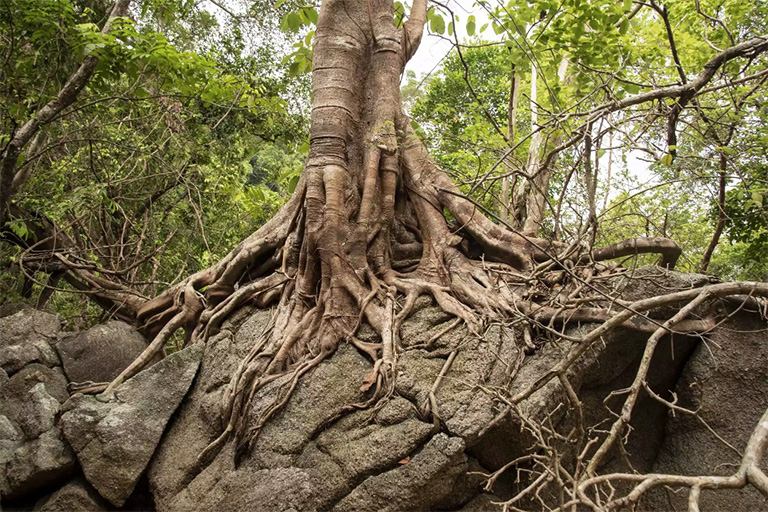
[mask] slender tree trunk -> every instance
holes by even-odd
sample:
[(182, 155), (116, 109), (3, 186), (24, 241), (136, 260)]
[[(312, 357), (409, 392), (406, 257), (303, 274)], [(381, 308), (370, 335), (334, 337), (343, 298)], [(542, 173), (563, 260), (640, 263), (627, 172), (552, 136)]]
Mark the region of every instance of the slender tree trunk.
[(520, 79), (517, 73), (515, 64), (511, 64), (510, 81), (510, 90), (508, 106), (507, 133), (507, 137), (509, 146), (508, 151), (509, 153), (504, 163), (505, 174), (502, 180), (502, 192), (500, 214), (500, 218), (505, 222), (510, 222), (510, 207), (511, 207), (509, 194), (510, 186), (514, 172), (513, 157), (511, 151), (514, 146), (518, 105), (520, 86)]
[[(545, 166), (541, 164), (541, 156), (543, 151), (542, 132), (538, 131), (533, 136), (528, 156), (528, 164), (525, 171), (529, 177), (528, 182), (528, 188), (522, 200), (525, 206), (525, 214), (521, 229), (526, 236), (534, 236), (540, 231), (548, 203), (549, 185), (555, 169), (555, 161), (548, 161)], [(534, 86), (536, 77), (535, 66), (533, 66), (531, 96), (532, 122), (532, 129), (538, 128), (537, 98)], [(563, 57), (558, 69), (558, 79), (560, 83), (565, 84), (569, 81), (567, 72), (569, 65), (568, 57)], [(561, 140), (561, 135), (557, 134), (548, 146), (557, 147)]]
[(726, 223), (725, 198), (726, 200), (726, 184), (727, 158), (724, 152), (720, 151), (719, 155), (718, 182), (718, 219), (716, 227), (709, 244), (703, 256), (700, 264), (699, 271), (703, 273), (707, 271), (709, 265), (714, 251), (718, 244)]

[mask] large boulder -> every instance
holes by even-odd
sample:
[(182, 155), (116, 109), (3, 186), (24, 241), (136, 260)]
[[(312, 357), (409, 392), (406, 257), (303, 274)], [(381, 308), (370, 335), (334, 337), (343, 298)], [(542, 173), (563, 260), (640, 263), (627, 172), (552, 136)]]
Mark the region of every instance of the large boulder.
[(0, 385), (0, 494), (3, 498), (14, 500), (65, 480), (70, 477), (75, 468), (75, 454), (64, 441), (59, 430), (55, 425), (62, 404), (68, 397), (66, 390), (66, 380), (59, 368), (51, 368), (34, 362), (17, 372), (4, 384)]
[(109, 382), (119, 375), (123, 370), (141, 354), (148, 345), (146, 340), (135, 328), (121, 321), (111, 321), (105, 324), (95, 326), (87, 330), (62, 336), (57, 345), (58, 351), (62, 361), (64, 370), (70, 382)]
[(374, 475), (366, 479), (332, 509), (339, 512), (369, 510), (386, 511), (425, 510), (450, 496), (453, 491), (455, 482), (468, 471), (467, 457), (464, 453), (464, 442), (459, 438), (439, 433), (433, 437), (413, 459), (379, 475)]
[(40, 363), (49, 367), (60, 365), (59, 357), (54, 347), (57, 337), (61, 329), (61, 322), (58, 316), (40, 310), (25, 308), (13, 314), (0, 318), (0, 366), (8, 375), (12, 375), (30, 363)]
[(0, 318), (12, 315), (26, 309), (32, 309), (31, 305), (24, 303), (8, 303), (0, 305)]
[[(697, 413), (698, 418), (688, 414), (669, 414), (665, 438), (653, 467), (654, 472), (690, 475), (709, 475), (726, 476), (734, 474), (741, 462), (741, 456), (749, 438), (768, 405), (768, 345), (765, 334), (766, 322), (757, 315), (740, 313), (733, 317), (719, 329), (708, 335), (706, 341), (699, 345), (688, 362), (676, 389), (680, 406)], [(767, 510), (766, 498), (751, 486), (741, 490), (702, 491), (700, 505), (702, 511), (732, 510), (747, 511)], [(669, 492), (659, 490), (648, 495), (640, 510), (651, 511), (672, 508), (686, 510), (688, 496), (686, 492)], [(768, 458), (763, 458), (762, 470), (768, 474)]]
[[(221, 332), (209, 341), (199, 377), (157, 453), (149, 470), (150, 483), (158, 510), (244, 510), (256, 508), (310, 510), (330, 508), (368, 477), (388, 471), (419, 450), (430, 440), (432, 425), (420, 419), (414, 407), (407, 400), (393, 400), (381, 413), (381, 423), (371, 422), (370, 411), (353, 412), (324, 429), (326, 422), (350, 404), (364, 401), (365, 397), (360, 387), (363, 378), (370, 370), (370, 363), (351, 345), (342, 345), (329, 362), (320, 365), (309, 378), (302, 379), (285, 409), (266, 425), (258, 439), (251, 456), (235, 467), (231, 444), (206, 468), (197, 467), (197, 456), (221, 431), (219, 412), (222, 392), (236, 367), (268, 325), (270, 315), (269, 311), (255, 311), (241, 327), (236, 321), (226, 324)], [(277, 381), (263, 390), (254, 408), (253, 415), (272, 402), (281, 382)]]
[(100, 494), (115, 506), (122, 506), (130, 495), (156, 448), (168, 421), (187, 392), (196, 374), (203, 351), (202, 345), (194, 345), (172, 355), (123, 383), (109, 397), (77, 394), (64, 404), (61, 423), (66, 439), (74, 449), (87, 480)]
[[(425, 297), (420, 299), (402, 327), (402, 350), (398, 355), (396, 393), (378, 410), (351, 410), (329, 423), (351, 404), (364, 403), (370, 394), (359, 389), (373, 363), (352, 346), (343, 343), (333, 356), (301, 379), (287, 405), (269, 421), (237, 467), (230, 442), (210, 464), (200, 468), (197, 455), (222, 432), (220, 415), (221, 398), (234, 370), (269, 325), (270, 311), (243, 310), (208, 341), (200, 375), (150, 465), (149, 478), (158, 511), (213, 509), (223, 511), (259, 508), (300, 510), (457, 509), (479, 494), (482, 479), (471, 473), (489, 472), (530, 451), (531, 438), (521, 434), (520, 422), (507, 413), (496, 392), (518, 392), (563, 358), (572, 343), (546, 344), (533, 355), (525, 355), (520, 331), (500, 325), (491, 326), (481, 338), (470, 334), (463, 325), (448, 329), (454, 320)], [(599, 350), (588, 352), (576, 365), (570, 379), (577, 392), (594, 395), (594, 414), (607, 415), (600, 401), (636, 368), (647, 335), (619, 331), (606, 337)], [(566, 401), (564, 392), (556, 381), (530, 397), (522, 406), (540, 419)], [(256, 394), (249, 422), (256, 423), (256, 414), (271, 404), (283, 381), (277, 380)], [(674, 349), (678, 361), (658, 376), (674, 382), (692, 345), (679, 342)], [(435, 393), (440, 432), (436, 431), (431, 414), (426, 414), (434, 382), (449, 360), (453, 362)], [(376, 341), (374, 334), (364, 326), (358, 336), (365, 341)]]

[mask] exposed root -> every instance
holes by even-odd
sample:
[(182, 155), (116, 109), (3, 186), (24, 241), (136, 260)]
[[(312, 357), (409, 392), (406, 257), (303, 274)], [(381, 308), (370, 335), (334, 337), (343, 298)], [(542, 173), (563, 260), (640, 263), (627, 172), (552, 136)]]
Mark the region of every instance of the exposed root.
[(458, 350), (453, 350), (449, 355), (440, 372), (436, 378), (429, 392), (429, 402), (430, 408), (427, 412), (431, 414), (435, 432), (440, 431), (440, 419), (438, 405), (436, 397), (436, 393), (444, 377), (451, 367), (458, 353)]
[(176, 298), (176, 302), (179, 312), (165, 325), (146, 349), (104, 389), (103, 395), (108, 398), (112, 391), (116, 387), (142, 369), (157, 355), (164, 349), (165, 345), (170, 338), (178, 329), (185, 327), (190, 336), (192, 332), (191, 326), (194, 326), (203, 308), (203, 297), (197, 292), (192, 284), (188, 284)]

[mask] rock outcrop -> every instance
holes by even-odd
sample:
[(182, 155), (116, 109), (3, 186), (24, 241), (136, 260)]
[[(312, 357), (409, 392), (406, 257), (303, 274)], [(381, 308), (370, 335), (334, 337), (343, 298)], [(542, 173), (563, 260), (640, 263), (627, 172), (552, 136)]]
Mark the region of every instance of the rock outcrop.
[[(491, 492), (480, 491), (486, 475), (531, 452), (537, 444), (530, 425), (544, 424), (562, 434), (572, 431), (575, 419), (564, 386), (555, 379), (510, 411), (503, 399), (523, 390), (566, 356), (577, 339), (596, 325), (572, 325), (560, 340), (537, 339), (535, 352), (526, 347), (519, 327), (494, 323), (478, 337), (422, 296), (402, 326), (395, 392), (375, 408), (349, 407), (366, 402), (372, 392), (362, 385), (373, 363), (351, 344), (342, 344), (335, 353), (299, 381), (289, 401), (264, 426), (255, 442), (236, 461), (232, 441), (202, 466), (197, 457), (223, 430), (220, 413), (224, 391), (240, 362), (269, 326), (272, 312), (245, 307), (235, 313), (205, 345), (194, 345), (165, 359), (121, 384), (110, 397), (77, 395), (68, 399), (65, 377), (56, 352), (48, 353), (57, 334), (52, 322), (37, 333), (22, 316), (11, 328), (17, 349), (0, 370), (0, 488), (4, 498), (27, 496), (45, 487), (71, 480), (78, 460), (87, 481), (72, 481), (37, 505), (43, 509), (103, 510), (146, 498), (134, 487), (148, 488), (152, 501), (141, 501), (162, 511), (229, 510), (490, 510), (528, 485), (527, 472), (510, 471), (496, 480)], [(705, 338), (678, 335), (662, 339), (652, 360), (646, 384), (656, 393), (698, 413), (707, 424), (689, 415), (674, 413), (644, 392), (637, 401), (622, 450), (609, 451), (599, 472), (666, 472), (682, 474), (730, 474), (757, 419), (768, 406), (768, 345), (764, 318), (742, 311)], [(631, 385), (649, 334), (619, 329), (605, 336), (574, 363), (566, 377), (580, 401), (585, 426), (600, 426), (615, 418), (623, 402), (621, 391)], [(114, 323), (62, 338), (59, 347), (69, 379), (106, 380), (146, 345), (126, 325)], [(606, 293), (633, 299), (705, 285), (708, 278), (647, 268), (592, 282)], [(755, 490), (702, 493), (702, 510), (758, 510), (766, 503)], [(255, 395), (246, 423), (252, 425), (284, 390), (287, 375), (268, 384)], [(112, 373), (84, 373), (98, 362), (85, 363), (92, 351), (109, 350), (112, 338), (130, 339), (131, 355), (120, 355), (98, 368)], [(658, 511), (686, 507), (686, 495), (650, 492), (637, 510)], [(515, 505), (525, 510), (542, 509), (531, 495)], [(364, 341), (378, 341), (364, 324), (357, 336)], [(561, 455), (564, 468), (575, 455), (566, 449)], [(21, 349), (21, 338), (30, 339), (35, 351)], [(672, 310), (654, 310), (650, 316), (668, 317)], [(545, 491), (539, 498), (558, 502)], [(29, 310), (15, 315), (40, 315)], [(719, 432), (718, 440), (706, 425)]]
[[(287, 406), (266, 424), (254, 446), (236, 468), (230, 444), (208, 466), (198, 467), (197, 456), (221, 431), (219, 409), (223, 392), (236, 366), (268, 324), (270, 312), (245, 309), (224, 325), (221, 333), (209, 340), (199, 377), (149, 467), (149, 481), (159, 511), (179, 511), (200, 509), (237, 510), (256, 507), (303, 510), (377, 510), (485, 508), (491, 501), (502, 500), (520, 488), (512, 477), (498, 479), (493, 495), (480, 493), (482, 478), (469, 473), (488, 473), (531, 450), (532, 438), (524, 432), (515, 414), (508, 414), (496, 393), (514, 394), (527, 386), (564, 357), (572, 346), (572, 342), (542, 343), (534, 354), (525, 355), (519, 330), (493, 324), (481, 338), (471, 335), (461, 326), (448, 329), (453, 320), (423, 297), (402, 327), (402, 351), (398, 356), (397, 392), (379, 411), (353, 410), (328, 423), (350, 404), (365, 402), (367, 395), (359, 388), (372, 363), (349, 344), (341, 346), (334, 356), (301, 380)], [(591, 426), (612, 417), (605, 405), (616, 410), (622, 403), (610, 393), (631, 383), (648, 335), (619, 329), (576, 362), (568, 378), (583, 402), (586, 422)], [(668, 409), (645, 395), (638, 401), (625, 457), (614, 454), (606, 459), (604, 470), (626, 471), (628, 462), (641, 471), (652, 470), (663, 442)], [(599, 284), (608, 291), (622, 293), (633, 298), (704, 285), (707, 279), (648, 268)], [(668, 397), (699, 340), (678, 335), (661, 343), (653, 362), (648, 386)], [(560, 383), (553, 381), (521, 404), (521, 411), (539, 421), (548, 415), (552, 423), (568, 429), (567, 399)], [(279, 380), (257, 392), (250, 420), (272, 401), (279, 384)], [(450, 359), (450, 367), (435, 393), (439, 430), (428, 412), (430, 390)], [(579, 337), (594, 326), (571, 327), (568, 334)], [(375, 341), (364, 328), (360, 339)]]
[[(733, 474), (741, 461), (740, 455), (763, 413), (768, 407), (768, 345), (766, 333), (766, 322), (757, 315), (742, 313), (732, 318), (697, 347), (675, 387), (680, 406), (698, 413), (698, 418), (687, 414), (669, 414), (664, 440), (652, 469), (655, 473), (727, 476)], [(729, 510), (748, 511), (768, 510), (768, 500), (755, 489), (749, 487), (741, 490), (702, 491), (700, 506), (703, 511)], [(639, 510), (649, 512), (673, 507), (683, 510), (687, 508), (687, 492), (677, 493), (660, 490), (649, 494)], [(768, 459), (763, 459), (762, 470), (768, 474)]]
[(340, 512), (368, 510), (388, 511), (417, 510), (427, 510), (433, 505), (449, 498), (454, 490), (455, 482), (467, 472), (467, 457), (464, 453), (464, 442), (459, 438), (439, 433), (431, 438), (421, 451), (410, 460), (389, 471), (367, 478), (335, 506), (334, 510)]
[(33, 494), (39, 490), (64, 481), (71, 476), (75, 468), (75, 457), (70, 447), (64, 441), (56, 425), (61, 405), (69, 396), (66, 390), (67, 381), (59, 365), (59, 359), (53, 345), (60, 330), (60, 322), (57, 316), (32, 309), (24, 308), (13, 314), (0, 318), (0, 363), (4, 367), (0, 376), (0, 495), (4, 499), (15, 499)]
[(196, 374), (203, 350), (203, 346), (192, 346), (166, 358), (159, 363), (141, 372), (117, 387), (109, 397), (76, 394), (64, 405), (61, 424), (66, 439), (74, 449), (87, 480), (105, 498), (117, 507), (122, 506), (130, 495), (155, 450), (167, 423), (186, 393)]
[(61, 322), (57, 316), (46, 312), (33, 309), (22, 309), (16, 313), (0, 318), (0, 366), (9, 376), (31, 363), (40, 363), (48, 367), (59, 366), (60, 361), (54, 346), (61, 328)]

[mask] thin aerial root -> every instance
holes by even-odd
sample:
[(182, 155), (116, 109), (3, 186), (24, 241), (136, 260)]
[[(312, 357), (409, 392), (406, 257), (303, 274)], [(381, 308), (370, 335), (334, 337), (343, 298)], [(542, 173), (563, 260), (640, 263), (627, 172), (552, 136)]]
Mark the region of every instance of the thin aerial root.
[(361, 304), (359, 313), (357, 321), (351, 332), (349, 334), (350, 337), (354, 337), (361, 325), (367, 308), (371, 301), (377, 296), (378, 290), (374, 289), (364, 298)]
[(158, 354), (162, 351), (167, 341), (179, 328), (190, 325), (197, 321), (203, 308), (201, 298), (190, 282), (184, 289), (183, 295), (184, 301), (180, 306), (181, 310), (163, 328), (141, 354), (108, 385), (102, 394), (108, 399), (114, 388), (141, 370)]
[(436, 393), (444, 377), (450, 369), (458, 353), (458, 350), (453, 350), (449, 355), (440, 372), (433, 384), (430, 390), (429, 395), (430, 410), (433, 422), (435, 432), (440, 431), (440, 419), (438, 407), (438, 403), (436, 397)]
[(347, 341), (359, 350), (364, 353), (368, 355), (374, 362), (378, 360), (377, 352), (382, 349), (382, 345), (373, 343), (364, 342), (360, 340), (354, 336), (348, 336)]
[(535, 353), (536, 347), (532, 339), (532, 330), (530, 324), (526, 321), (523, 329), (524, 351), (526, 355), (530, 355)]
[(250, 299), (256, 294), (266, 292), (282, 285), (289, 279), (287, 275), (276, 273), (264, 278), (256, 281), (242, 287), (228, 297), (227, 299), (216, 305), (214, 309), (207, 311), (201, 316), (201, 321), (198, 327), (205, 325), (202, 335), (203, 342), (207, 341), (209, 337), (215, 333), (226, 318), (231, 313), (244, 302)]
[(398, 333), (403, 322), (410, 314), (419, 295), (419, 293), (415, 290), (409, 292), (406, 297), (402, 310), (397, 314), (394, 320), (394, 326), (393, 328), (394, 332)]
[(197, 463), (198, 469), (201, 469), (209, 464), (220, 452), (223, 447), (229, 439), (233, 430), (234, 424), (230, 421), (224, 430), (216, 439), (206, 446), (206, 448), (197, 456)]
[(461, 319), (466, 323), (469, 330), (475, 334), (479, 334), (482, 330), (482, 324), (475, 314), (450, 294), (440, 291), (433, 291), (433, 295), (441, 308), (445, 311)]
[(247, 356), (241, 362), (230, 381), (225, 392), (222, 397), (223, 402), (222, 415), (225, 418), (229, 418), (232, 412), (234, 401), (236, 396), (243, 391), (245, 385), (241, 384), (241, 381), (247, 381), (246, 376), (249, 369), (255, 370), (252, 366), (253, 361), (260, 355), (264, 354), (264, 348), (268, 341), (270, 334), (274, 329), (277, 313), (272, 318)]
[(322, 318), (319, 309), (315, 307), (306, 312), (301, 321), (294, 326), (294, 328), (286, 332), (282, 341), (279, 349), (267, 368), (265, 373), (279, 373), (283, 368), (288, 359), (291, 349), (295, 343), (303, 337), (311, 337), (318, 331)]
[(246, 433), (244, 430), (246, 415), (241, 418), (240, 427), (235, 438), (236, 450), (236, 461), (243, 454), (244, 449), (251, 449), (263, 427), (273, 416), (285, 406), (291, 397), (301, 377), (308, 372), (316, 367), (330, 355), (333, 351), (322, 351), (310, 360), (299, 364), (293, 372), (293, 373), (286, 390), (272, 402), (268, 408), (260, 414), (255, 426), (249, 428)]
[(456, 318), (447, 325), (436, 334), (427, 340), (427, 346), (431, 346), (435, 342), (447, 334), (451, 331), (463, 321), (461, 318)]
[(67, 391), (71, 394), (78, 392), (84, 394), (98, 393), (103, 391), (109, 384), (109, 382), (102, 382), (85, 381), (81, 382), (70, 382), (67, 386)]

